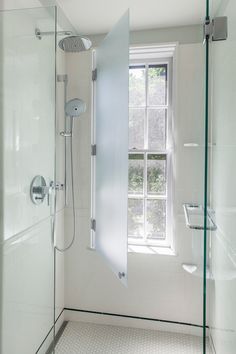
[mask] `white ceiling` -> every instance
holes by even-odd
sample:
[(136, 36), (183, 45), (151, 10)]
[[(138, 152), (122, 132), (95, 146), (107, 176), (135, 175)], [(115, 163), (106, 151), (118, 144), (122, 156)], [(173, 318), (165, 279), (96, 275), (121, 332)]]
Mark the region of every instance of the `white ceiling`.
[(104, 33), (108, 32), (125, 11), (130, 7), (131, 30), (150, 29), (154, 28), (178, 26), (185, 25), (198, 24), (202, 23), (205, 15), (205, 4), (206, 0), (58, 0), (58, 2), (61, 7), (78, 32), (82, 34), (89, 34)]

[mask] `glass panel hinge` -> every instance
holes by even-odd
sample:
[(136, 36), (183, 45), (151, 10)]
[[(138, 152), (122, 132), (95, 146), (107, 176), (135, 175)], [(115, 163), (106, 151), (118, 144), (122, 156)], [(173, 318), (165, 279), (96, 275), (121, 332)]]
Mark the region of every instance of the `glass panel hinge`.
[(91, 154), (92, 156), (96, 156), (97, 148), (95, 144), (93, 145), (91, 145)]
[(91, 219), (91, 230), (96, 231), (96, 220), (95, 219)]
[(92, 72), (92, 81), (96, 81), (97, 79), (97, 69), (94, 69)]
[(125, 277), (125, 273), (123, 272), (118, 272), (118, 276), (120, 280), (121, 279)]
[(217, 17), (215, 18), (211, 21), (209, 18), (205, 20), (204, 27), (204, 40), (209, 39), (211, 39), (213, 41), (220, 41), (227, 40), (228, 36), (228, 18), (225, 16), (221, 17)]

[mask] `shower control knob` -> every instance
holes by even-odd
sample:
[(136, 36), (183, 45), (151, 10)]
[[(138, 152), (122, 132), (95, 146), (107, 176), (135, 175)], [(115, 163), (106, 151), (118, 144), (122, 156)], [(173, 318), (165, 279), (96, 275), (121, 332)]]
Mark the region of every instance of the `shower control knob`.
[(58, 191), (63, 191), (64, 189), (64, 184), (59, 182), (56, 182), (55, 189)]
[(38, 175), (34, 177), (31, 183), (30, 190), (30, 194), (32, 202), (37, 205), (42, 204), (46, 196), (47, 196), (47, 201), (49, 206), (49, 195), (51, 194), (52, 188), (51, 184), (48, 186), (47, 186), (45, 178), (42, 176)]
[(64, 184), (60, 182), (58, 182), (54, 183), (53, 180), (50, 184), (51, 189), (53, 190), (55, 189), (57, 191), (61, 191), (59, 190), (63, 191), (64, 189)]

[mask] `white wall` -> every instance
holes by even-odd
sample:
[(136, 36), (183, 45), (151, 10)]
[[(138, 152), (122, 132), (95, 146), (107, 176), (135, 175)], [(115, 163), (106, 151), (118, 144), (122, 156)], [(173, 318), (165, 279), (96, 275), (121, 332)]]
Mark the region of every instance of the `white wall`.
[[(235, 140), (236, 124), (235, 114), (236, 108), (236, 88), (235, 84), (236, 72), (235, 64), (236, 46), (236, 4), (234, 0), (230, 0), (227, 2), (221, 2), (221, 7), (218, 15), (228, 17), (228, 30), (229, 36), (227, 41), (212, 43), (211, 47), (212, 59), (210, 63), (210, 67), (212, 75), (211, 99), (212, 103), (212, 112), (211, 116), (212, 126), (212, 134), (211, 138), (215, 146), (212, 147), (211, 154), (212, 159), (210, 167), (211, 179), (210, 183), (211, 191), (211, 205), (215, 212), (217, 231), (211, 234), (211, 269), (212, 277), (210, 291), (210, 320), (211, 334), (216, 353), (232, 354), (235, 353), (236, 343), (236, 309), (235, 305), (236, 293), (236, 239), (235, 235), (236, 225), (236, 190), (235, 186), (236, 172), (235, 156), (236, 152), (236, 138)], [(212, 8), (217, 11), (217, 6)]]
[[(64, 152), (65, 146), (65, 139), (61, 137), (60, 132), (64, 130), (64, 122), (65, 118), (64, 111), (64, 82), (57, 82), (56, 87), (56, 181), (62, 184), (64, 183), (65, 173), (65, 156)], [(55, 273), (56, 277), (55, 282), (55, 292), (56, 296), (55, 300), (56, 312), (56, 319), (60, 314), (64, 308), (64, 253), (56, 251), (55, 255), (56, 259), (55, 266)], [(56, 228), (55, 237), (55, 244), (63, 249), (64, 245), (64, 218), (65, 196), (65, 191), (60, 189), (57, 193), (56, 204), (56, 213), (55, 224)], [(58, 46), (57, 51), (57, 75), (64, 74), (66, 70), (65, 65), (65, 54)]]
[[(203, 29), (202, 25), (193, 25), (189, 26), (182, 26), (166, 28), (159, 28), (146, 30), (132, 31), (130, 33), (130, 42), (133, 44), (148, 44), (168, 42), (178, 42), (182, 44), (197, 43), (201, 43), (203, 36)], [(89, 35), (89, 37), (92, 41), (94, 47), (98, 45), (101, 41), (104, 38), (105, 34), (95, 34), (93, 35)]]
[[(67, 253), (65, 259), (65, 301), (66, 307), (71, 308), (132, 315), (198, 324), (202, 325), (202, 279), (187, 273), (182, 269), (182, 263), (191, 263), (194, 257), (192, 250), (192, 234), (186, 229), (182, 206), (182, 202), (202, 202), (203, 196), (203, 149), (189, 149), (182, 147), (185, 142), (202, 142), (204, 118), (203, 114), (204, 82), (204, 50), (201, 43), (190, 44), (180, 44), (178, 51), (177, 72), (177, 103), (175, 121), (176, 162), (175, 167), (175, 195), (174, 199), (175, 223), (176, 256), (169, 256), (138, 254), (133, 253), (128, 255), (128, 288), (124, 287), (111, 272), (101, 258), (95, 252), (88, 250), (90, 235), (90, 133), (91, 99), (91, 53), (70, 54), (66, 56), (67, 71), (69, 76), (69, 98), (76, 97), (82, 98), (88, 104), (88, 111), (75, 123), (76, 131), (74, 139), (74, 146), (77, 153), (75, 160), (77, 235), (75, 244)], [(67, 242), (71, 236), (71, 209), (67, 207), (65, 217), (65, 238)], [(201, 232), (193, 236), (197, 239), (198, 247), (202, 236)], [(171, 42), (170, 36), (167, 42)]]

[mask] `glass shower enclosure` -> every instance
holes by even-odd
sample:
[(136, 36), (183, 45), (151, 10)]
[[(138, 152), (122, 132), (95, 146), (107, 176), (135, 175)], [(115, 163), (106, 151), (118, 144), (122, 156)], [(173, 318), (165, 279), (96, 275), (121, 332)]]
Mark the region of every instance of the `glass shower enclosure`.
[(236, 44), (236, 2), (232, 0), (208, 0), (210, 18), (227, 18), (227, 39), (219, 42), (211, 41), (209, 51), (209, 98), (209, 152), (208, 175), (209, 190), (208, 203), (215, 213), (214, 217), (217, 228), (216, 232), (208, 231), (210, 259), (209, 306), (209, 331), (211, 343), (215, 353), (234, 354), (236, 346), (236, 310), (235, 306), (236, 286), (236, 237), (235, 233), (236, 199), (236, 190), (235, 186), (236, 170), (235, 156), (236, 150), (236, 120), (235, 116), (236, 106), (236, 90), (235, 86), (236, 70), (235, 66)]
[[(0, 353), (45, 353), (45, 345), (53, 341), (54, 307), (54, 254), (53, 233), (54, 197), (50, 190), (55, 178), (55, 73), (56, 53), (55, 49), (56, 39), (56, 7), (14, 10), (0, 12), (0, 44), (1, 48), (0, 71), (0, 79), (1, 149), (0, 153), (1, 169), (0, 175), (1, 187), (0, 252), (1, 268), (0, 325), (1, 330)], [(40, 27), (40, 31), (50, 33), (42, 39), (36, 33)]]
[[(38, 8), (4, 11), (0, 13), (0, 199), (0, 352), (4, 354), (20, 354), (45, 353), (53, 342), (55, 334), (55, 320), (60, 312), (56, 302), (56, 259), (54, 250), (55, 222), (55, 188), (58, 172), (56, 157), (58, 127), (56, 123), (56, 88), (57, 36), (59, 11), (57, 7)], [(234, 61), (236, 50), (236, 5), (234, 0), (206, 0), (206, 26), (215, 17), (228, 17), (228, 41), (215, 42), (207, 32), (204, 45), (200, 44), (195, 49), (182, 46), (179, 51), (181, 58), (188, 58), (177, 68), (182, 76), (178, 88), (177, 96), (187, 97), (190, 89), (195, 95), (195, 102), (190, 102), (186, 99), (178, 108), (178, 119), (181, 127), (181, 115), (189, 115), (189, 120), (175, 138), (178, 167), (175, 177), (184, 184), (174, 191), (174, 213), (182, 216), (184, 203), (185, 220), (177, 220), (175, 228), (180, 230), (179, 250), (183, 251), (184, 239), (192, 250), (191, 262), (181, 264), (186, 273), (185, 280), (191, 282), (190, 277), (195, 275), (194, 287), (202, 289), (201, 293), (195, 294), (195, 302), (200, 305), (192, 310), (198, 320), (196, 327), (202, 332), (203, 354), (208, 353), (208, 335), (216, 353), (234, 354), (236, 344), (236, 316), (234, 302), (236, 290), (235, 275), (236, 269), (236, 245), (234, 232), (236, 190), (234, 186), (236, 171), (234, 162), (236, 121), (234, 117), (236, 99), (234, 79), (236, 75)], [(127, 279), (126, 268), (119, 267), (119, 253), (113, 266), (125, 283)], [(100, 247), (105, 258), (115, 260), (108, 248)], [(193, 301), (182, 287), (182, 295), (187, 303)], [(193, 74), (192, 63), (201, 71)], [(196, 93), (191, 85), (193, 81), (198, 83)], [(182, 274), (179, 270), (174, 280), (182, 279)], [(103, 246), (105, 241), (101, 237), (99, 246)], [(205, 69), (205, 75), (201, 70), (202, 64)], [(173, 296), (175, 288), (168, 293)], [(124, 261), (126, 266), (126, 244)], [(176, 265), (172, 258), (171, 267)], [(191, 64), (187, 59), (192, 55)]]

